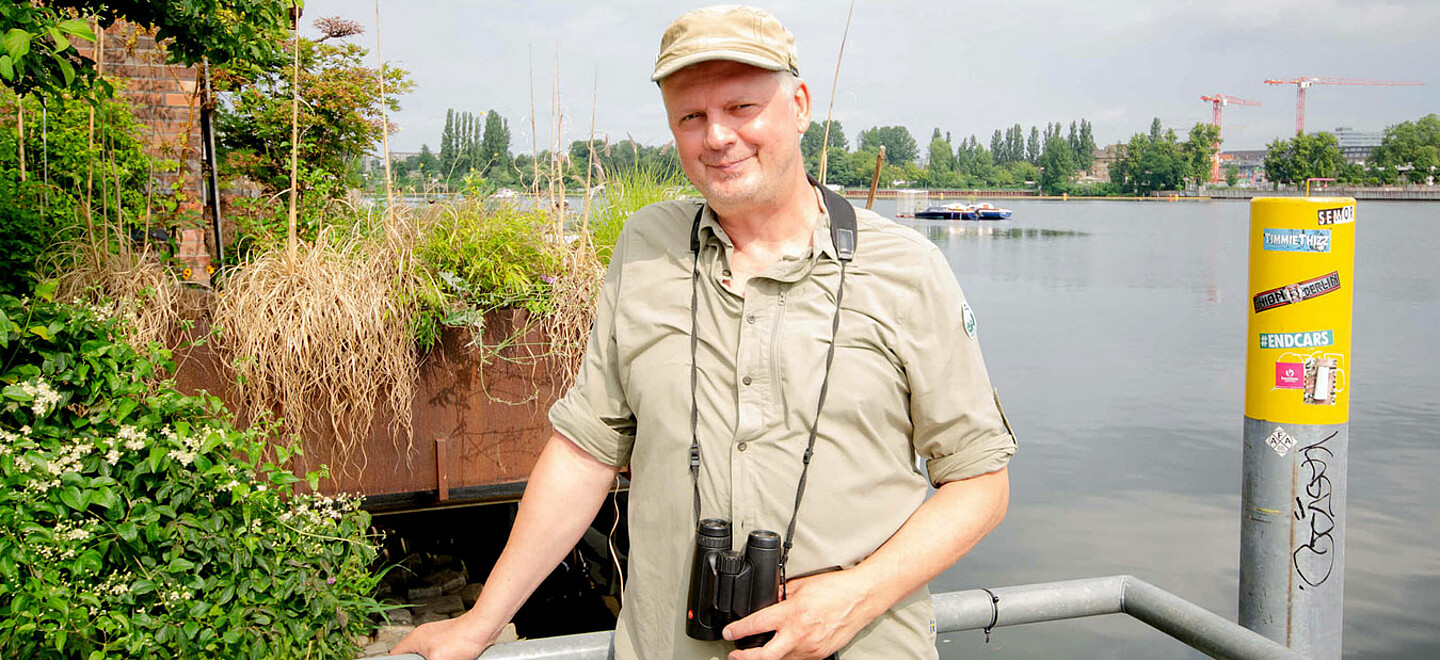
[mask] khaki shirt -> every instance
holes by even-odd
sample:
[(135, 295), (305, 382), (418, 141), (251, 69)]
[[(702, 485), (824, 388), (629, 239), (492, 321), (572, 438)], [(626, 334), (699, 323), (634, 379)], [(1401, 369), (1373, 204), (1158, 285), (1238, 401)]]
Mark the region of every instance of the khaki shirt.
[[(858, 208), (857, 251), (847, 270), (836, 355), (788, 567), (790, 577), (858, 564), (889, 539), (927, 496), (927, 478), (916, 465), (918, 454), (935, 485), (1000, 470), (1017, 448), (994, 398), (957, 281), (939, 250), (916, 232)], [(688, 461), (690, 442), (691, 227), (700, 200), (656, 203), (631, 216), (619, 239), (601, 292), (587, 353), (574, 386), (549, 412), (555, 429), (607, 465), (631, 467), (627, 588), (615, 638), (615, 658), (653, 660), (723, 658), (734, 646), (728, 642), (699, 642), (686, 637), (683, 622), (696, 523)], [(698, 400), (702, 516), (731, 519), (736, 550), (754, 528), (784, 533), (791, 517), (804, 451), (821, 384), (841, 267), (830, 239), (828, 215), (818, 221), (809, 255), (783, 260), (748, 282), (743, 298), (723, 286), (734, 246), (707, 207), (702, 218), (698, 318)], [(936, 658), (933, 609), (923, 588), (871, 623), (840, 654), (842, 660)]]

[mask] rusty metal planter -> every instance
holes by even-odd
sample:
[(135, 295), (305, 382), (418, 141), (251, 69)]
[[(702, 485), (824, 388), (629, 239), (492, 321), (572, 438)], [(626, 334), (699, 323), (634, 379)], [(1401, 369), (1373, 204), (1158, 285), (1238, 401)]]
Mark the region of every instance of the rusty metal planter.
[[(348, 459), (336, 455), (333, 444), (307, 437), (306, 454), (294, 468), (298, 474), (323, 464), (330, 466), (331, 477), (320, 482), (321, 493), (363, 493), (371, 510), (411, 509), (434, 505), (517, 500), (551, 430), (546, 414), (559, 393), (557, 365), (541, 356), (545, 343), (535, 328), (516, 335), (515, 330), (526, 325), (523, 311), (505, 310), (486, 315), (487, 336), (516, 338), (497, 354), (470, 347), (471, 335), (467, 329), (447, 328), (431, 351), (420, 358), (418, 379), (411, 411), (412, 437), (393, 432), (391, 415), (380, 406), (370, 432)], [(183, 392), (209, 391), (235, 410), (234, 386), (224, 357), (204, 345), (176, 352), (177, 384)]]

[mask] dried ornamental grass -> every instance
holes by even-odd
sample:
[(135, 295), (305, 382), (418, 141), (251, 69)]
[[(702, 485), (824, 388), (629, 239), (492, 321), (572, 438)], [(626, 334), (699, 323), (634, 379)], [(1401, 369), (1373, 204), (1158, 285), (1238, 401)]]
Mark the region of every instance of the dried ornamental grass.
[(155, 342), (172, 349), (182, 320), (198, 312), (201, 306), (194, 296), (185, 295), (184, 287), (171, 271), (146, 251), (125, 250), (116, 253), (94, 240), (75, 240), (61, 244), (45, 269), (58, 282), (58, 299), (83, 301), (97, 306), (112, 307), (112, 312), (125, 318), (126, 339), (132, 346), (143, 347)]
[(337, 473), (363, 469), (366, 458), (363, 447), (379, 408), (388, 413), (391, 433), (405, 438), (407, 455), (411, 438), (411, 405), (416, 387), (417, 361), (411, 327), (414, 311), (396, 291), (407, 286), (412, 257), (409, 242), (392, 231), (380, 240), (338, 235), (326, 229), (313, 244), (297, 245), (293, 262), (282, 249), (265, 253), (231, 277), (214, 313), (220, 348), (234, 357), (238, 402), (252, 421), (272, 411), (283, 417), (286, 432), (300, 435), (310, 447), (319, 436), (331, 439), (326, 453), (336, 462)]

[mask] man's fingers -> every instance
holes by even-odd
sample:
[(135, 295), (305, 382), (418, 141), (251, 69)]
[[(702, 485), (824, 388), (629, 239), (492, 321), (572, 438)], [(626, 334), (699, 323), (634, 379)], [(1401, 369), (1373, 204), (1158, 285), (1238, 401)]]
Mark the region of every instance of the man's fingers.
[(787, 632), (781, 630), (768, 643), (761, 647), (752, 649), (737, 649), (728, 655), (728, 660), (779, 660), (786, 657), (794, 648), (795, 642)]
[(757, 634), (776, 630), (784, 619), (786, 606), (784, 603), (777, 603), (730, 624), (724, 628), (723, 633), (724, 638), (731, 641)]

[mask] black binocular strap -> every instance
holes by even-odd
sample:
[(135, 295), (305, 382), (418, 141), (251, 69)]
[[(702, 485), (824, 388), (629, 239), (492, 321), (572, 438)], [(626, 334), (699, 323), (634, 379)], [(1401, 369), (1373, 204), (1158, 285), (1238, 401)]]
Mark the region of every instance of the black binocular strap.
[[(782, 600), (785, 596), (786, 566), (794, 540), (800, 506), (806, 486), (808, 473), (818, 433), (818, 425), (828, 392), (828, 382), (835, 352), (847, 267), (855, 253), (858, 233), (854, 207), (840, 195), (820, 185), (811, 176), (808, 181), (821, 191), (831, 218), (831, 236), (840, 264), (840, 274), (832, 323), (832, 334), (827, 352), (815, 417), (808, 434), (807, 446), (802, 459), (802, 471), (798, 482), (794, 508), (785, 534), (779, 568)], [(692, 406), (690, 420), (692, 440), (689, 455), (689, 468), (692, 478), (694, 511), (697, 525), (701, 517), (701, 501), (698, 483), (700, 460), (700, 449), (698, 441), (698, 405), (697, 398), (698, 376), (697, 358), (698, 346), (698, 266), (700, 250), (699, 227), (704, 210), (703, 203), (693, 219), (690, 241), (692, 256), (691, 343), (691, 375), (690, 382)]]

